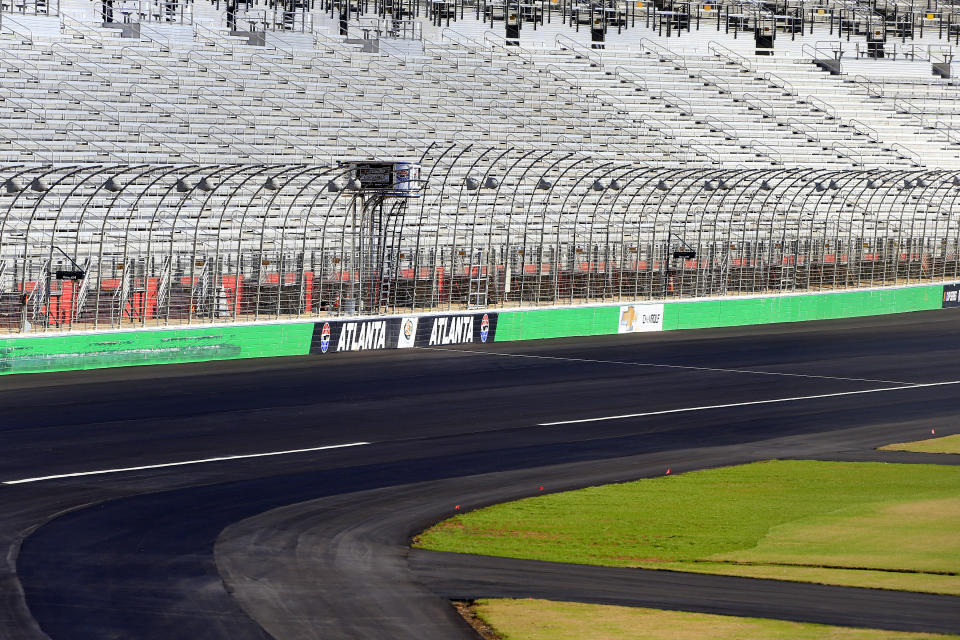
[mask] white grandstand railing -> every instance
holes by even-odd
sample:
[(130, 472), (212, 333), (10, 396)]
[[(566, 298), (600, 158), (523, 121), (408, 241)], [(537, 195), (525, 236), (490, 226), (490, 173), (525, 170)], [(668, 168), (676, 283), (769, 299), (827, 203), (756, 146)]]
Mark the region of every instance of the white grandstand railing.
[(782, 118), (782, 122), (794, 132), (805, 137), (807, 142), (816, 143), (821, 143), (820, 135), (822, 129), (793, 117)]
[[(122, 150), (115, 147), (110, 147), (99, 141), (98, 135), (94, 132), (84, 130), (82, 123), (74, 121), (63, 121), (63, 126), (62, 133), (67, 136), (75, 139), (78, 145), (85, 145), (95, 149), (99, 157), (121, 163), (130, 161), (129, 155)], [(61, 132), (58, 128), (57, 132)]]
[(622, 83), (631, 83), (637, 87), (637, 90), (645, 92), (647, 91), (647, 83), (643, 76), (621, 66), (618, 66), (606, 72), (620, 78)]
[(230, 152), (240, 154), (241, 159), (245, 156), (253, 160), (261, 161), (268, 154), (264, 148), (248, 141), (219, 127), (213, 126), (208, 126), (196, 134), (200, 137), (208, 137), (220, 144), (224, 148), (229, 148)]
[(172, 45), (170, 40), (165, 34), (146, 23), (140, 23), (140, 31), (139, 35), (141, 42), (146, 41), (157, 45), (161, 52), (169, 53), (172, 49)]
[(880, 143), (882, 139), (878, 131), (874, 128), (870, 126), (858, 119), (850, 119), (846, 121), (855, 131), (870, 138), (872, 142)]
[[(32, 60), (21, 55), (0, 47), (0, 53), (3, 57), (8, 70), (12, 70), (29, 78), (29, 81), (35, 84), (41, 84), (42, 80), (42, 73), (36, 63)], [(31, 69), (27, 72), (24, 67)]]
[(842, 157), (849, 159), (855, 167), (861, 167), (866, 166), (866, 155), (862, 146), (853, 146), (849, 143), (845, 141), (834, 141), (830, 146), (834, 153)]
[(938, 122), (934, 125), (936, 130), (944, 134), (947, 140), (952, 144), (960, 144), (960, 128), (954, 127), (953, 125), (943, 122)]
[[(200, 163), (201, 153), (200, 149), (195, 145), (185, 143), (185, 141), (175, 138), (161, 129), (157, 129), (155, 123), (143, 123), (137, 127), (137, 142), (158, 147), (162, 150), (166, 146), (166, 155), (172, 158), (179, 158), (184, 157), (195, 163)], [(149, 129), (149, 133), (145, 136), (144, 129)], [(183, 150), (184, 147), (191, 150), (185, 153)]]
[(558, 48), (571, 50), (578, 56), (586, 59), (594, 66), (603, 70), (604, 65), (602, 55), (599, 50), (592, 49), (564, 34), (557, 34), (554, 39), (554, 43)]
[(687, 65), (683, 56), (653, 41), (646, 38), (642, 38), (639, 43), (645, 50), (655, 54), (664, 62), (669, 62), (674, 65), (676, 70), (687, 70)]
[(763, 97), (757, 94), (749, 93), (740, 94), (739, 100), (745, 104), (751, 109), (759, 111), (765, 117), (776, 119), (777, 115), (777, 108), (771, 103)]
[(882, 98), (887, 97), (887, 88), (885, 84), (877, 82), (865, 76), (857, 74), (853, 76), (851, 82), (863, 88), (869, 97), (874, 98)]
[(715, 41), (708, 41), (708, 51), (714, 55), (740, 67), (747, 71), (754, 71), (754, 67), (750, 60), (744, 56)]
[[(65, 87), (72, 90), (73, 94), (70, 99), (90, 109), (91, 114), (101, 116), (114, 126), (119, 127), (121, 120), (120, 110), (118, 106), (103, 100), (96, 95), (77, 86), (71, 82), (62, 81), (57, 84), (57, 88), (50, 90), (55, 93), (59, 93)], [(83, 95), (87, 100), (80, 99), (76, 94)]]
[(7, 16), (0, 19), (0, 34), (5, 33), (16, 36), (21, 39), (20, 42), (24, 45), (34, 45), (34, 36), (32, 30), (27, 26), (20, 23), (16, 20)]
[[(492, 62), (494, 54), (493, 49), (449, 27), (441, 29), (440, 35), (441, 41), (446, 40), (472, 51), (474, 54), (481, 55), (486, 54)], [(425, 40), (425, 46), (429, 43)]]
[(59, 14), (60, 22), (60, 29), (62, 33), (71, 34), (75, 39), (79, 39), (85, 42), (90, 42), (94, 48), (102, 49), (105, 46), (101, 39), (105, 35), (87, 23), (62, 12)]
[[(81, 75), (88, 75), (92, 78), (98, 80), (102, 86), (108, 87), (112, 85), (114, 79), (108, 70), (99, 62), (76, 51), (67, 44), (58, 42), (53, 44), (47, 51), (48, 54), (59, 58), (64, 66), (69, 66), (79, 69)], [(77, 63), (78, 58), (89, 66), (85, 66)], [(60, 53), (60, 49), (65, 50), (67, 53)]]
[(793, 84), (774, 73), (770, 72), (765, 72), (762, 77), (763, 79), (774, 87), (778, 88), (786, 92), (786, 95), (797, 96), (798, 92), (793, 85)]
[(923, 160), (919, 154), (899, 143), (894, 143), (888, 146), (897, 153), (902, 159), (906, 159), (912, 162), (915, 167), (921, 167), (925, 166)]
[(781, 166), (784, 164), (782, 154), (780, 150), (766, 143), (759, 139), (752, 139), (747, 141), (749, 149), (753, 151), (757, 155), (765, 158), (775, 165)]
[(207, 46), (215, 48), (223, 48), (232, 51), (232, 42), (229, 47), (224, 36), (208, 28), (195, 21), (192, 26), (195, 41), (199, 41)]
[(806, 95), (808, 96), (801, 97), (799, 101), (809, 105), (818, 111), (824, 113), (827, 118), (837, 120), (838, 116), (836, 108), (818, 97), (811, 95)]

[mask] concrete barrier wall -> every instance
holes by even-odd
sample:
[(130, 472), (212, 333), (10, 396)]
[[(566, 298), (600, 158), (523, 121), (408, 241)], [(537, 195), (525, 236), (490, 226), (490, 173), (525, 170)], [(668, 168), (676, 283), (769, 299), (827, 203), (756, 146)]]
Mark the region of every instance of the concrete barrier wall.
[(313, 323), (210, 327), (191, 329), (149, 330), (0, 339), (0, 374), (43, 372), (232, 359), (300, 355), (308, 353), (313, 327)]
[[(581, 336), (650, 331), (704, 328), (857, 317), (943, 308), (944, 285), (921, 286), (827, 293), (715, 299), (560, 309), (549, 309), (499, 313), (497, 342), (545, 338)], [(632, 307), (634, 317), (642, 321), (648, 313), (652, 319), (645, 324), (629, 326), (624, 320)]]
[(828, 293), (749, 297), (492, 312), (473, 312), (246, 325), (236, 325), (0, 338), (0, 374), (60, 371), (111, 367), (312, 354), (327, 357), (340, 352), (508, 341), (761, 324), (856, 317), (935, 309), (960, 305), (960, 286), (937, 284)]

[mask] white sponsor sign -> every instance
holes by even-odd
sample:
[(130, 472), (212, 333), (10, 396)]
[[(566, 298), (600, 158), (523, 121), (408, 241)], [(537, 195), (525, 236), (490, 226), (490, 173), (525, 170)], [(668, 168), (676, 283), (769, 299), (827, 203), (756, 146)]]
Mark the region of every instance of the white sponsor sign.
[(639, 304), (639, 305), (620, 306), (620, 317), (618, 327), (618, 333), (625, 333), (659, 331), (663, 331), (663, 320), (664, 304)]
[(401, 317), (400, 329), (397, 344), (397, 348), (409, 348), (414, 347), (417, 335), (418, 322), (419, 318), (415, 316)]

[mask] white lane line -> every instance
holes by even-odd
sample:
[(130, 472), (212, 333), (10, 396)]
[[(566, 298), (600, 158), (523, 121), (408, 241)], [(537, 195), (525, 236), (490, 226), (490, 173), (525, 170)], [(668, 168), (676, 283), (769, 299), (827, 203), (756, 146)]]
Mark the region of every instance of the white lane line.
[(335, 449), (368, 445), (373, 443), (367, 442), (350, 443), (281, 451), (218, 457), (203, 459), (130, 467), (109, 469), (62, 474), (5, 481), (1, 484), (12, 485), (58, 479), (107, 474), (181, 466), (226, 461), (312, 452)]
[(907, 386), (901, 386), (805, 396), (743, 402), (682, 408), (629, 414), (560, 421), (540, 423), (536, 426), (552, 426), (612, 420), (670, 414), (755, 405), (780, 403), (863, 394), (892, 391), (960, 384), (960, 380), (943, 382), (914, 384)]
[(618, 361), (523, 354), (515, 354), (498, 352), (478, 351), (457, 348), (417, 347), (422, 350), (446, 351), (493, 356), (570, 361), (577, 362), (664, 368), (695, 370), (763, 375), (863, 382), (871, 382), (902, 385), (911, 385), (916, 383), (880, 379), (845, 377), (811, 374), (806, 374), (726, 368), (720, 368), (686, 365), (676, 365), (653, 363)]

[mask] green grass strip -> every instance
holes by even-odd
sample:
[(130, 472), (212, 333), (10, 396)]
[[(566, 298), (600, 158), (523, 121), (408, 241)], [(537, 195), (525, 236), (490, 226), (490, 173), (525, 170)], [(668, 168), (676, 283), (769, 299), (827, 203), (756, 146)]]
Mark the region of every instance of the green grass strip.
[(529, 498), (460, 515), (439, 524), (418, 537), (417, 546), (439, 550), (613, 566), (644, 567), (960, 594), (960, 499), (960, 467), (807, 461), (771, 461)]
[(956, 638), (960, 636), (861, 629), (774, 620), (638, 608), (526, 599), (522, 600), (482, 600), (477, 603), (476, 614), (506, 640), (660, 640), (667, 638), (674, 640), (927, 640)]
[(882, 450), (890, 450), (935, 453), (960, 454), (960, 434), (917, 441), (887, 445), (879, 448)]

